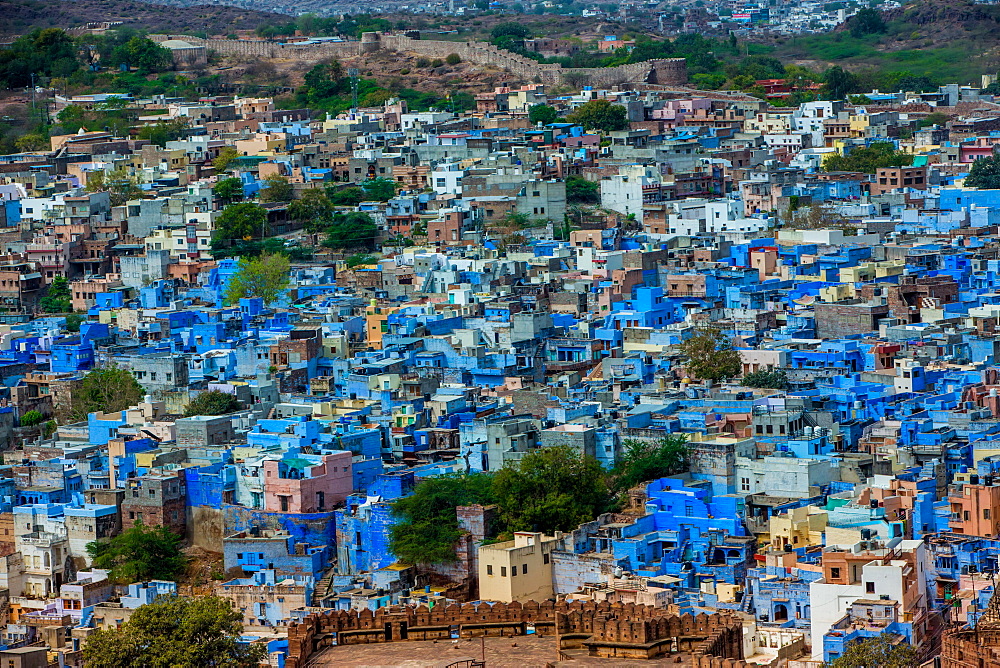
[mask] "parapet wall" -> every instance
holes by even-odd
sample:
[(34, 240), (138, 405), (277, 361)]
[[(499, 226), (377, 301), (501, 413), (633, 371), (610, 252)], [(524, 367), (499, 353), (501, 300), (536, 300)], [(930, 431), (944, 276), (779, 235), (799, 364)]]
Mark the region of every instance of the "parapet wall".
[(560, 649), (586, 646), (593, 656), (647, 659), (673, 652), (684, 652), (690, 655), (696, 668), (746, 668), (742, 654), (742, 622), (729, 615), (670, 616), (665, 610), (642, 605), (583, 602), (547, 601), (540, 603), (487, 603), (439, 606), (396, 606), (370, 611), (334, 611), (311, 614), (300, 622), (291, 624), (288, 631), (289, 649), (285, 668), (303, 668), (314, 653), (334, 645), (368, 644), (421, 640), (450, 639), (455, 629), (461, 637), (507, 637), (527, 634), (527, 625), (533, 624), (535, 635), (556, 635)]
[[(186, 36), (176, 36), (193, 44), (202, 45), (221, 54), (249, 58), (293, 59), (318, 60), (333, 57), (337, 58), (352, 57), (381, 50), (411, 53), (422, 57), (443, 59), (453, 52), (469, 63), (503, 69), (529, 83), (584, 85), (604, 87), (630, 83), (650, 83), (664, 85), (681, 85), (687, 81), (686, 62), (684, 58), (660, 59), (622, 65), (611, 68), (564, 68), (558, 64), (543, 64), (484, 42), (455, 42), (439, 40), (425, 40), (401, 34), (365, 33), (360, 41), (330, 42), (303, 45), (255, 40), (202, 39)], [(162, 39), (166, 36), (153, 36)]]

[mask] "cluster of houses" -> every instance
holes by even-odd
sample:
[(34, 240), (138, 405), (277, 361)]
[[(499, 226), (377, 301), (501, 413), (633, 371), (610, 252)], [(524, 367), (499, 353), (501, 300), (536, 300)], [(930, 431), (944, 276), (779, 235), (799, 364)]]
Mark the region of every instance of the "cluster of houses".
[[(886, 633), (929, 654), (946, 624), (974, 621), (991, 599), (1000, 546), (1000, 191), (964, 187), (971, 164), (1000, 145), (1000, 108), (985, 101), (969, 116), (951, 111), (975, 92), (946, 87), (936, 94), (872, 96), (870, 105), (815, 101), (784, 109), (745, 96), (590, 90), (557, 98), (534, 84), (481, 93), (476, 113), (410, 112), (400, 100), (330, 118), (275, 108), (272, 99), (120, 100), (142, 125), (184, 120), (185, 135), (163, 146), (104, 130), (52, 137), (51, 150), (0, 157), (0, 377), (0, 578), (3, 657), (77, 664), (89, 632), (122, 624), (136, 607), (180, 590), (174, 581), (113, 585), (85, 548), (138, 524), (169, 527), (201, 552), (223, 555), (211, 590), (244, 611), (247, 637), (265, 643), (279, 666), (289, 624), (319, 610), (375, 610), (391, 605), (560, 600), (647, 604), (685, 614), (741, 615), (747, 662), (831, 661), (852, 641)], [(403, 564), (392, 551), (393, 503), (434, 475), (499, 470), (541, 447), (568, 446), (611, 469), (631, 442), (679, 434), (688, 438), (689, 471), (633, 489), (625, 507), (555, 536), (526, 531), (498, 543), (490, 533), (492, 506), (457, 507), (460, 538), (453, 563)], [(374, 253), (361, 259), (319, 246), (282, 201), (265, 203), (268, 232), (298, 250), (314, 245), (312, 259), (292, 262), (289, 288), (277, 302), (224, 298), (240, 262), (212, 250), (216, 221), (229, 204), (212, 191), (219, 179), (236, 176), (248, 201), (272, 178), (285, 177), (297, 198), (316, 187), (330, 193), (380, 178), (397, 183), (395, 196), (339, 209), (367, 214), (380, 230)], [(131, 370), (147, 396), (125, 410), (72, 414), (85, 374), (112, 365)], [(739, 352), (740, 371), (713, 383), (689, 374), (681, 344), (712, 327)], [(629, 129), (600, 133), (568, 121), (534, 126), (527, 114), (538, 103), (572, 109), (597, 98), (625, 108)], [(866, 172), (823, 172), (824, 159), (888, 141), (909, 164)], [(227, 414), (183, 416), (193, 397), (213, 389), (235, 396), (241, 408)], [(95, 175), (125, 169), (142, 192), (112, 206), (112, 192), (93, 188)], [(43, 313), (51, 287), (64, 279), (75, 315)], [(238, 152), (225, 174), (212, 162), (230, 147)], [(944, 109), (951, 120), (930, 126), (922, 120)], [(100, 96), (61, 101), (99, 108)]]

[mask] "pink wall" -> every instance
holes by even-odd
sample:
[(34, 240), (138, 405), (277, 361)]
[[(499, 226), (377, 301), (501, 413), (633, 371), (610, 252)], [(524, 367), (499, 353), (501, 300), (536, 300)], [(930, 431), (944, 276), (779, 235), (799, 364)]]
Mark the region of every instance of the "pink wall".
[[(306, 513), (332, 509), (335, 504), (344, 501), (353, 490), (353, 480), (351, 467), (352, 455), (348, 450), (322, 456), (322, 463), (307, 470), (307, 477), (302, 479), (278, 478), (279, 461), (272, 460), (264, 462), (265, 480), (265, 510), (277, 512)], [(287, 511), (282, 511), (280, 496), (289, 496)], [(318, 492), (323, 492), (323, 509), (319, 508), (318, 501), (319, 497)]]

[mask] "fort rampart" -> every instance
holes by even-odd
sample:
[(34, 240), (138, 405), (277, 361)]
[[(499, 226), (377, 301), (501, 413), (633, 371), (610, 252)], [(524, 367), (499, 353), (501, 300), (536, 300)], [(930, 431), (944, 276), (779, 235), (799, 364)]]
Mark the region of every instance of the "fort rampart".
[(287, 43), (256, 40), (201, 39), (188, 36), (175, 36), (193, 44), (202, 45), (221, 54), (253, 59), (260, 58), (316, 60), (332, 57), (340, 58), (357, 56), (382, 50), (414, 54), (422, 57), (443, 59), (453, 52), (469, 63), (502, 69), (529, 83), (585, 85), (607, 87), (630, 83), (649, 83), (665, 85), (681, 85), (687, 81), (686, 62), (683, 58), (659, 59), (607, 68), (564, 68), (558, 64), (543, 64), (484, 42), (456, 42), (440, 40), (425, 40), (411, 34), (365, 33), (360, 41), (305, 43)]
[(584, 602), (546, 602), (485, 603), (442, 606), (396, 606), (370, 611), (334, 611), (310, 614), (300, 622), (291, 624), (288, 631), (289, 649), (285, 668), (303, 668), (314, 654), (334, 645), (343, 645), (449, 639), (455, 632), (460, 638), (525, 636), (530, 625), (538, 636), (555, 636), (560, 650), (586, 648), (591, 656), (634, 659), (649, 659), (672, 653), (687, 653), (694, 668), (746, 668), (742, 653), (742, 621), (729, 615), (670, 615), (664, 610), (643, 605)]

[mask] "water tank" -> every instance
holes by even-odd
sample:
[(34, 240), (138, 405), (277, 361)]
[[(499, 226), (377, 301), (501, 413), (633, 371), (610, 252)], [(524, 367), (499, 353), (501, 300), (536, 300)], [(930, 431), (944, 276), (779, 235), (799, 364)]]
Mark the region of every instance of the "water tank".
[(863, 402), (860, 400), (856, 400), (854, 403), (854, 408), (860, 411), (863, 407)]
[(805, 438), (811, 438), (813, 435), (813, 428), (810, 426), (805, 426), (803, 429), (803, 434)]
[(989, 396), (992, 397), (997, 397), (998, 395), (998, 389), (996, 388), (991, 388), (989, 392)]
[(969, 480), (970, 484), (979, 484), (980, 480), (978, 475), (976, 474), (971, 474)]

